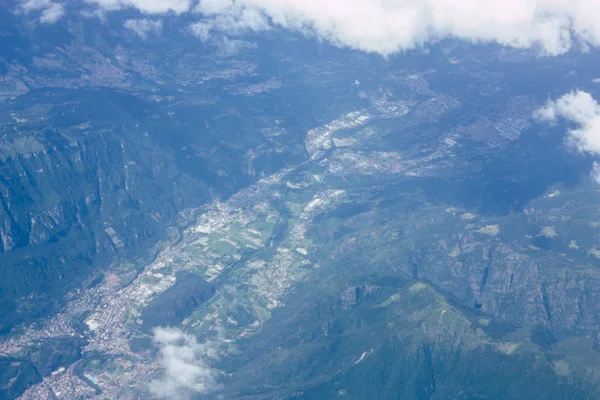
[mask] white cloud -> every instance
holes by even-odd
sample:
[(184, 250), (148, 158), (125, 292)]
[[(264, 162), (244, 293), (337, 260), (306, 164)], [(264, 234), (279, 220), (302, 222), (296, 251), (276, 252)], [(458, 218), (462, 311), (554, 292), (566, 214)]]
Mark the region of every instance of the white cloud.
[(47, 23), (51, 24), (57, 22), (64, 14), (64, 6), (61, 4), (56, 4), (56, 3), (42, 11), (40, 18), (40, 22)]
[(239, 39), (233, 39), (222, 35), (218, 36), (214, 35), (208, 35), (204, 36), (196, 34), (202, 40), (205, 45), (212, 47), (217, 51), (216, 55), (227, 57), (235, 56), (246, 50), (252, 50), (257, 48), (256, 43), (246, 41)]
[[(184, 13), (194, 10), (201, 19), (190, 27), (193, 33), (205, 40), (211, 33), (238, 35), (248, 32), (260, 32), (277, 26), (311, 35), (339, 46), (387, 55), (421, 46), (447, 38), (451, 38), (474, 42), (493, 42), (517, 48), (537, 48), (542, 54), (551, 55), (562, 54), (574, 47), (585, 49), (600, 46), (600, 0), (311, 0), (84, 0), (103, 12), (133, 7), (145, 14)], [(48, 21), (54, 20), (51, 15), (61, 15), (56, 7), (44, 19)], [(52, 0), (27, 0), (24, 2), (50, 4)]]
[(594, 179), (596, 183), (600, 184), (600, 163), (596, 161), (593, 164), (592, 170), (590, 176)]
[(172, 12), (179, 14), (184, 13), (190, 10), (192, 4), (192, 0), (85, 0), (88, 4), (93, 4), (107, 11), (117, 10), (127, 8), (135, 8), (144, 13), (151, 14), (162, 14)]
[(48, 0), (26, 0), (21, 2), (20, 7), (21, 10), (26, 13), (28, 12), (35, 11), (39, 11), (39, 10), (47, 8), (53, 4)]
[(242, 34), (249, 31), (256, 32), (260, 32), (270, 29), (270, 25), (269, 21), (263, 12), (259, 8), (243, 6), (243, 4), (225, 0), (205, 0), (198, 5), (197, 10), (207, 17), (205, 19), (190, 26), (192, 33), (204, 41), (210, 36), (211, 32), (218, 32), (236, 35)]
[(154, 332), (154, 340), (160, 347), (161, 362), (164, 372), (160, 378), (149, 383), (149, 390), (152, 395), (158, 398), (169, 399), (181, 399), (189, 397), (195, 394), (202, 394), (210, 392), (218, 388), (216, 371), (209, 366), (207, 359), (216, 356), (216, 345), (210, 341), (202, 344), (197, 342), (196, 338), (176, 328), (156, 328)]
[(538, 48), (545, 54), (554, 55), (566, 52), (577, 42), (583, 47), (600, 46), (600, 0), (425, 0), (201, 0), (196, 9), (204, 17), (201, 23), (203, 32), (217, 31), (235, 33), (245, 30), (261, 31), (268, 27), (267, 21), (275, 25), (313, 35), (338, 45), (387, 55), (445, 38), (454, 38), (475, 42), (493, 42), (518, 48)]
[[(339, 46), (387, 55), (421, 46), (447, 38), (451, 38), (474, 42), (493, 42), (517, 48), (534, 48), (547, 55), (562, 54), (575, 47), (583, 50), (600, 46), (600, 0), (309, 0), (84, 0), (103, 12), (133, 7), (145, 14), (184, 13), (195, 11), (200, 17), (199, 21), (191, 26), (192, 32), (205, 40), (211, 33), (238, 35), (248, 32), (260, 32), (277, 26), (311, 35)], [(63, 6), (50, 0), (25, 0), (22, 9), (32, 9), (43, 3), (43, 21), (50, 22), (58, 19), (64, 11)]]
[(227, 37), (223, 37), (216, 41), (215, 45), (218, 50), (220, 55), (225, 56), (231, 56), (236, 55), (243, 51), (247, 49), (254, 49), (258, 46), (254, 43), (242, 40), (232, 39)]
[(549, 101), (546, 106), (540, 109), (535, 112), (535, 117), (541, 120), (553, 122), (560, 118), (567, 120), (575, 124), (576, 128), (568, 130), (568, 135), (567, 139), (568, 143), (582, 152), (597, 156), (600, 155), (600, 105), (589, 93), (582, 91), (575, 91), (564, 95), (555, 101)]
[(136, 33), (139, 37), (143, 39), (147, 39), (149, 35), (154, 35), (159, 36), (162, 30), (162, 20), (155, 21), (145, 18), (143, 19), (129, 19), (124, 22), (124, 27)]
[(33, 12), (40, 12), (39, 21), (43, 23), (53, 24), (59, 20), (64, 16), (65, 12), (64, 5), (59, 3), (55, 3), (49, 0), (26, 0), (20, 3), (20, 11), (26, 14)]

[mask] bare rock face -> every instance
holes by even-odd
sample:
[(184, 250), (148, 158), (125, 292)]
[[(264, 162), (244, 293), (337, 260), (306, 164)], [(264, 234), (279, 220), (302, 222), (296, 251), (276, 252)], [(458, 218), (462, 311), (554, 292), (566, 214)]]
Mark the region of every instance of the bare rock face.
[(5, 330), (12, 323), (36, 314), (53, 304), (53, 300), (45, 300), (83, 283), (93, 271), (116, 256), (135, 257), (143, 254), (147, 248), (166, 236), (166, 227), (174, 223), (178, 212), (184, 208), (201, 204), (208, 194), (204, 184), (179, 172), (175, 162), (169, 152), (161, 152), (157, 146), (138, 132), (119, 131), (98, 133), (91, 131), (87, 137), (70, 138), (56, 130), (47, 130), (33, 137), (5, 140), (2, 146), (0, 165), (2, 180), (0, 184), (0, 289), (3, 301), (14, 301), (19, 307), (3, 303), (3, 309), (16, 310), (16, 314), (4, 313), (0, 324)]

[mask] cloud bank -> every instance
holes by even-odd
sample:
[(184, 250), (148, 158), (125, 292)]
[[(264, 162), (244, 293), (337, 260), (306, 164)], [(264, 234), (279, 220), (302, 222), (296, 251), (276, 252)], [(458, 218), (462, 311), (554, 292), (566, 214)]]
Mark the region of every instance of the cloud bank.
[(215, 356), (216, 346), (211, 341), (201, 344), (197, 342), (196, 338), (176, 328), (157, 328), (154, 332), (154, 340), (160, 348), (161, 362), (164, 372), (160, 378), (149, 383), (149, 391), (155, 397), (163, 399), (183, 399), (188, 398), (194, 394), (205, 394), (218, 388), (216, 371), (208, 365), (207, 358)]
[(25, 0), (19, 6), (21, 13), (28, 14), (32, 12), (39, 12), (39, 22), (50, 24), (57, 22), (64, 16), (65, 10), (64, 5), (60, 3), (55, 3), (49, 0)]
[(591, 173), (590, 174), (592, 178), (596, 181), (596, 183), (600, 184), (600, 163), (596, 161), (593, 164)]
[[(249, 31), (260, 31), (278, 26), (312, 35), (337, 45), (387, 55), (421, 46), (430, 42), (446, 38), (453, 38), (476, 42), (493, 42), (518, 48), (538, 48), (543, 54), (554, 55), (565, 53), (576, 44), (586, 47), (600, 46), (600, 0), (516, 0), (494, 1), (467, 0), (201, 0), (194, 7), (190, 1), (186, 6), (191, 7), (203, 17), (193, 29), (202, 31), (204, 36), (213, 32), (223, 32), (233, 34)], [(129, 0), (133, 2), (147, 3), (151, 0)]]
[(96, 6), (106, 11), (112, 11), (127, 8), (135, 8), (144, 13), (149, 14), (162, 14), (170, 12), (177, 14), (185, 13), (190, 10), (192, 3), (190, 0), (85, 0), (85, 2)]
[[(533, 48), (546, 55), (556, 55), (564, 53), (575, 47), (583, 50), (600, 45), (600, 0), (403, 0), (83, 0), (100, 13), (132, 7), (145, 14), (190, 13), (198, 17), (198, 21), (191, 25), (192, 32), (204, 40), (212, 34), (240, 35), (249, 32), (260, 32), (276, 26), (306, 34), (339, 46), (387, 55), (424, 46), (429, 43), (448, 38), (458, 39), (476, 43), (495, 43), (521, 49)], [(50, 22), (62, 16), (61, 5), (54, 4), (52, 9), (48, 8), (44, 20)], [(25, 4), (34, 3), (53, 4), (50, 0), (24, 0)]]
[(563, 119), (572, 122), (576, 127), (567, 131), (567, 142), (572, 146), (582, 152), (596, 156), (600, 156), (600, 105), (589, 93), (582, 91), (575, 91), (566, 94), (554, 101), (550, 101), (542, 108), (535, 112), (535, 117), (540, 120), (553, 122), (559, 119)]
[(600, 46), (600, 0), (516, 0), (494, 1), (468, 0), (228, 0), (201, 0), (196, 8), (206, 19), (205, 23), (215, 30), (238, 30), (243, 26), (263, 28), (265, 22), (314, 35), (337, 45), (387, 55), (445, 38), (453, 38), (476, 42), (493, 42), (518, 48), (539, 48), (544, 54), (553, 55), (564, 53), (578, 43), (584, 46)]
[(159, 36), (162, 30), (162, 20), (155, 21), (145, 18), (143, 19), (127, 19), (124, 23), (124, 27), (132, 31), (145, 41), (150, 35), (154, 35)]

